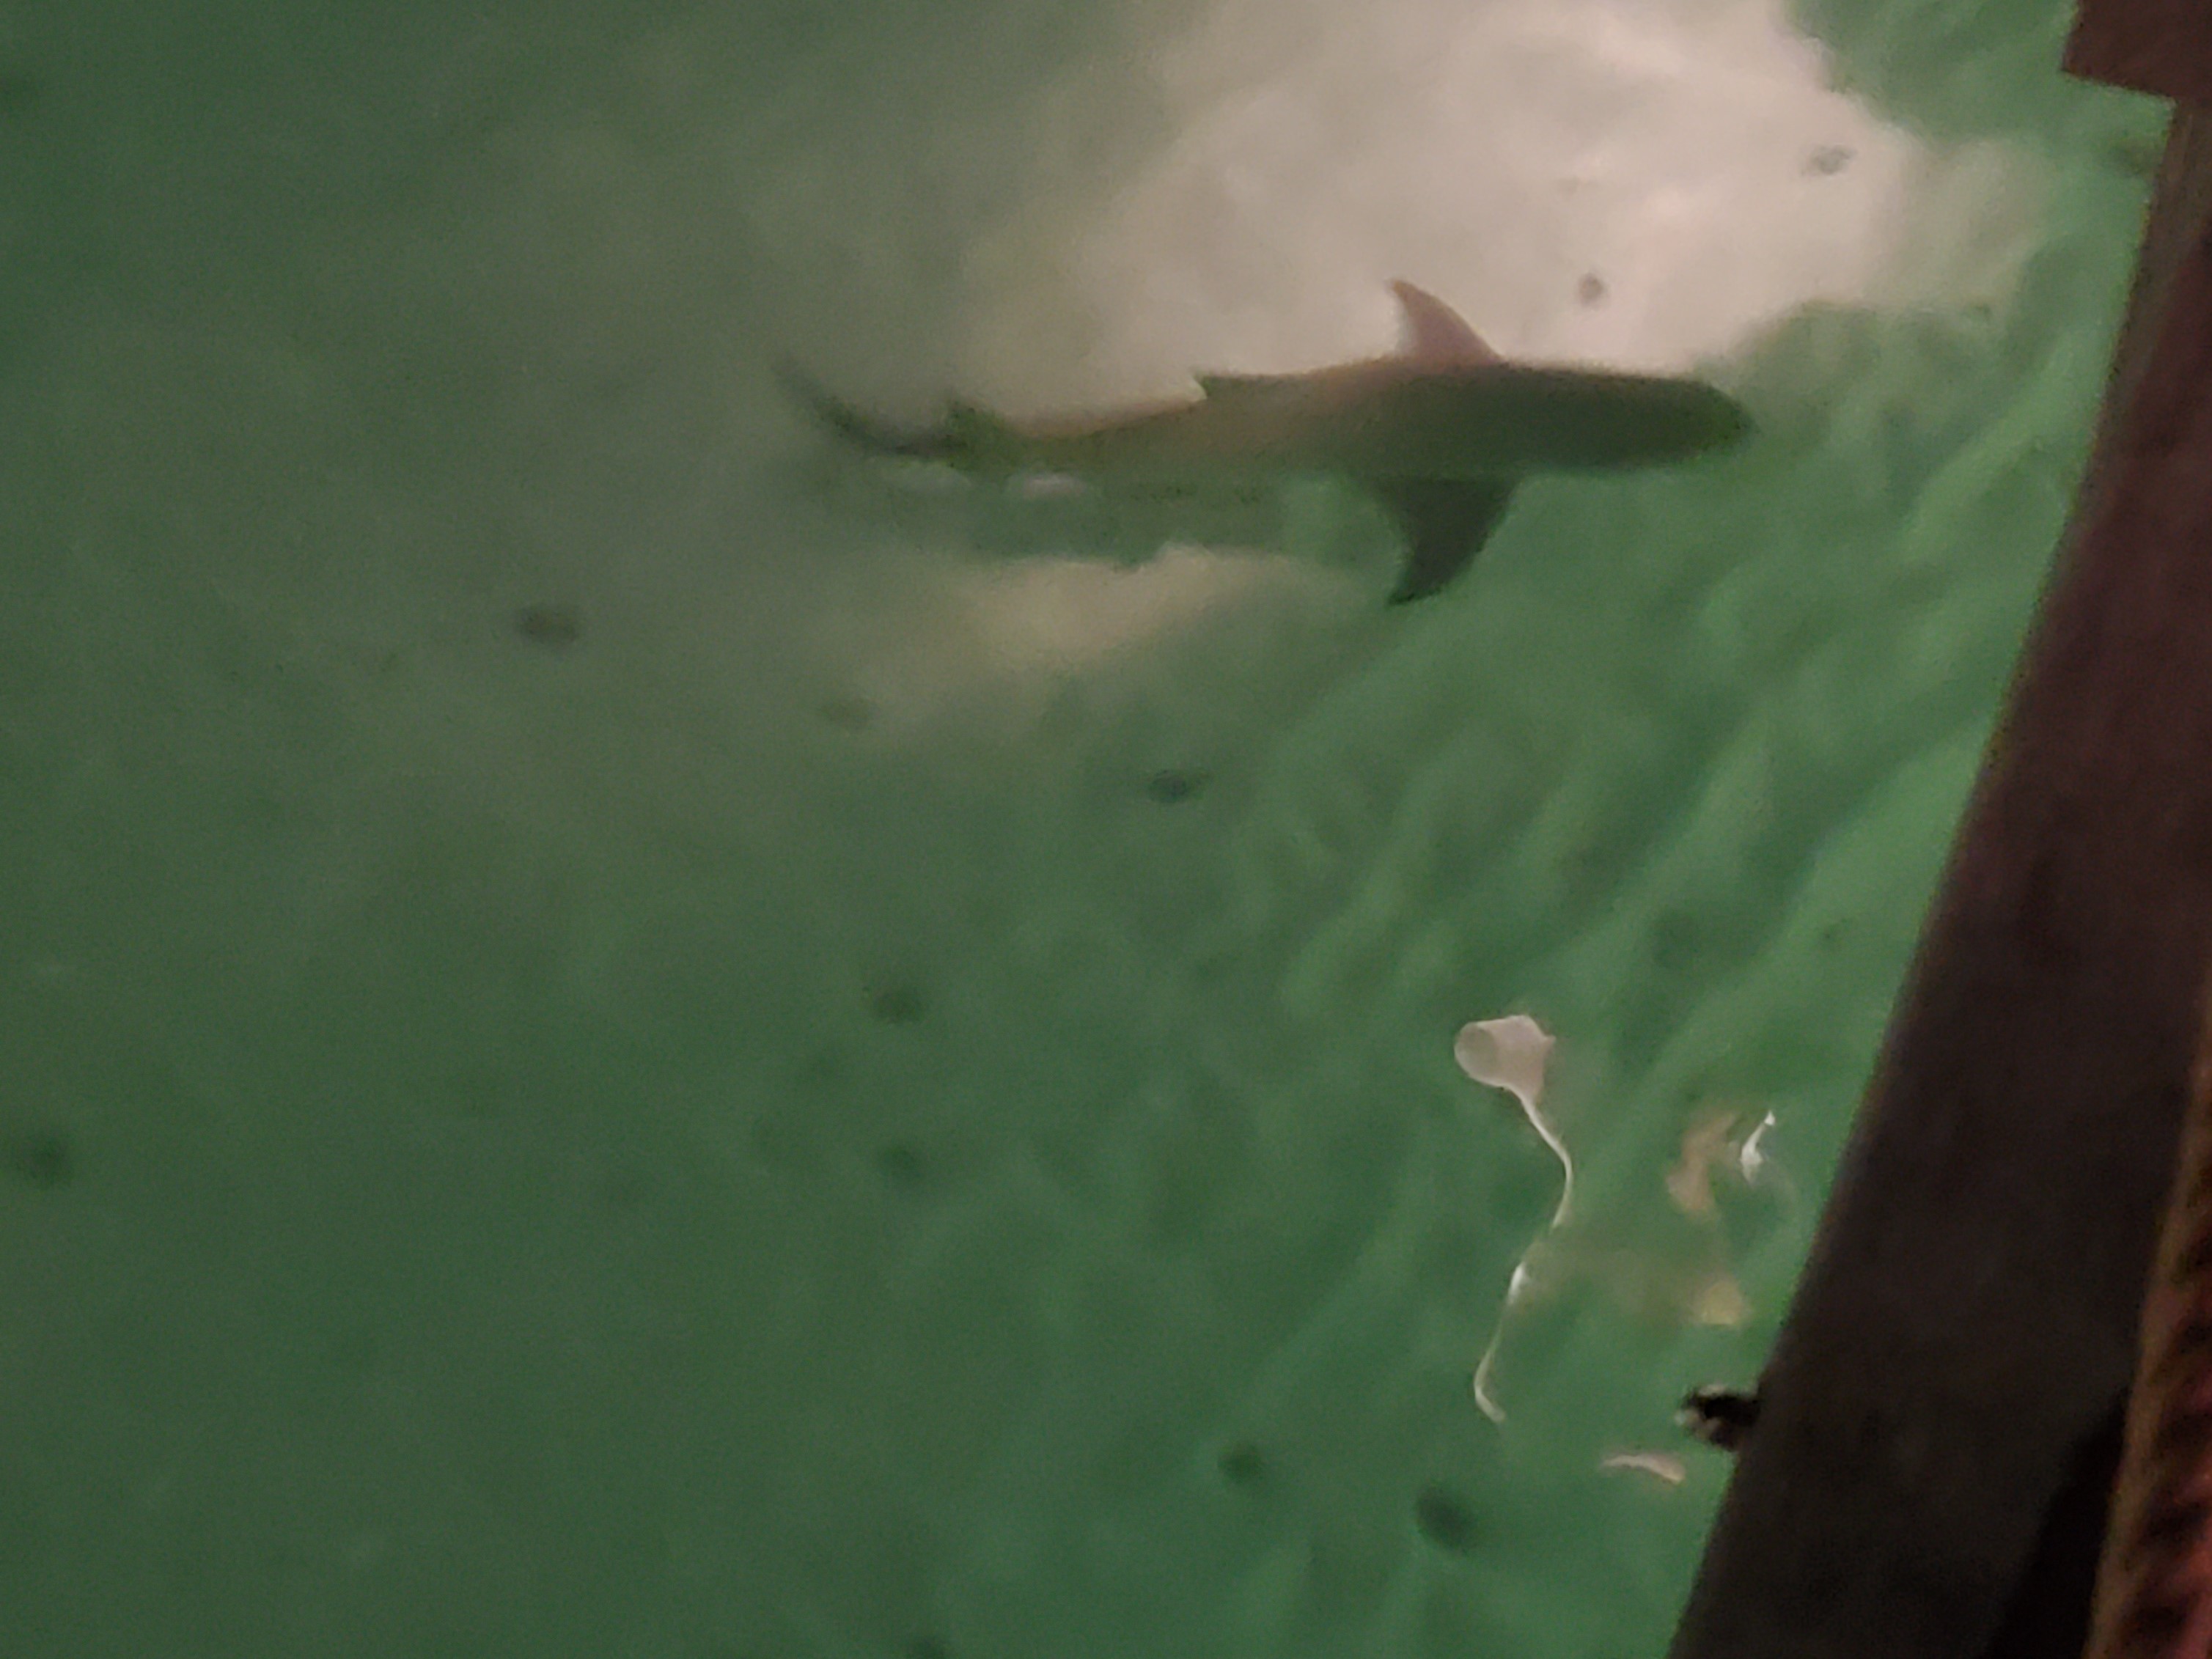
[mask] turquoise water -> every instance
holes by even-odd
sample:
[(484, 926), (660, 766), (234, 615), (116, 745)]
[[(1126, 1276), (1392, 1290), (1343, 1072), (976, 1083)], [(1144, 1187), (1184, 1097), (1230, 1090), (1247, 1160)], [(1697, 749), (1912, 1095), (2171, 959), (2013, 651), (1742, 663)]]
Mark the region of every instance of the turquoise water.
[[(1656, 1651), (1725, 1474), (1670, 1423), (1686, 1386), (1756, 1374), (2074, 485), (2132, 258), (2160, 112), (2059, 77), (2060, 4), (1861, 4), (1803, 10), (1832, 86), (1741, 40), (1752, 12), (1683, 4), (1618, 40), (1595, 20), (1528, 46), (1512, 13), (1202, 7), (430, 7), (378, 12), (78, 3), (0, 10), (0, 1601), (11, 1656), (513, 1654), (792, 1659)], [(1759, 416), (1755, 443), (1683, 472), (1532, 483), (1471, 574), (1442, 599), (1386, 611), (1395, 553), (1379, 514), (1323, 487), (1191, 520), (1087, 501), (1000, 504), (841, 465), (774, 387), (783, 352), (892, 407), (963, 384), (1015, 401), (1170, 390), (1182, 368), (1290, 368), (1380, 343), (1393, 268), (1437, 287), (1506, 350), (1705, 368)], [(1577, 1163), (1574, 1215), (1549, 1231), (1560, 1170), (1516, 1106), (1453, 1063), (1462, 1024), (1516, 1012), (1557, 1037), (1540, 1108)], [(1469, 1389), (1486, 1348), (1499, 1423)], [(1605, 1459), (1675, 1457), (1680, 1480)]]

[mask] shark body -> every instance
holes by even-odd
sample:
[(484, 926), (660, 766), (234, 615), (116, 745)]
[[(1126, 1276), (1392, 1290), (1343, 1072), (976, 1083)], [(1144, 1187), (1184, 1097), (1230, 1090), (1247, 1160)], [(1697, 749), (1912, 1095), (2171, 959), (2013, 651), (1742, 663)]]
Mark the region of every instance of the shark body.
[(939, 463), (981, 478), (1065, 477), (1105, 488), (1267, 485), (1304, 474), (1338, 477), (1368, 492), (1388, 510), (1404, 536), (1407, 553), (1393, 603), (1433, 595), (1462, 572), (1496, 529), (1519, 482), (1532, 472), (1608, 471), (1681, 461), (1734, 444), (1750, 430), (1747, 412), (1723, 392), (1698, 380), (1520, 363), (1500, 358), (1448, 305), (1405, 281), (1392, 284), (1404, 321), (1401, 349), (1389, 356), (1283, 375), (1198, 375), (1199, 397), (1100, 413), (1017, 422), (956, 399), (933, 428), (899, 428), (846, 404), (788, 365), (781, 370), (789, 387), (832, 431), (868, 453)]

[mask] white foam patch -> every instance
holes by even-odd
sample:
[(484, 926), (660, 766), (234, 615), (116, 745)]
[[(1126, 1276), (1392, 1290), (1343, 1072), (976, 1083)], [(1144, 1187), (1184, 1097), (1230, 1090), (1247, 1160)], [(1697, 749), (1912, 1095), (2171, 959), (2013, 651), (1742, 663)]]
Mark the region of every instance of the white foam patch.
[(1386, 282), (1402, 276), (1438, 292), (1503, 353), (1667, 370), (1725, 352), (1765, 324), (1809, 301), (1899, 306), (2002, 301), (2031, 243), (2044, 192), (2040, 163), (1993, 143), (1936, 152), (1831, 88), (1820, 48), (1788, 27), (1776, 0), (1534, 0), (1471, 7), (1449, 0), (1379, 0), (1352, 9), (1321, 0), (1218, 0), (1196, 27), (1155, 53), (1152, 100), (1121, 92), (1043, 100), (1054, 119), (1082, 103), (1170, 112), (1169, 131), (1100, 189), (1073, 159), (1041, 167), (1030, 201), (974, 253), (971, 379), (977, 388), (1024, 408), (1177, 388), (1194, 369), (1284, 370), (1389, 349), (1393, 317)]
[(1458, 1033), (1455, 1044), (1455, 1060), (1470, 1080), (1514, 1094), (1531, 1126), (1561, 1164), (1563, 1174), (1561, 1194), (1550, 1226), (1556, 1228), (1566, 1223), (1571, 1212), (1574, 1171), (1572, 1158), (1558, 1133), (1540, 1109), (1546, 1073), (1556, 1039), (1535, 1020), (1522, 1013), (1467, 1024)]
[(1687, 1478), (1686, 1467), (1680, 1457), (1668, 1453), (1655, 1451), (1625, 1451), (1607, 1455), (1601, 1459), (1598, 1467), (1601, 1472), (1637, 1474), (1646, 1476), (1670, 1487), (1682, 1486)]
[[(1554, 1233), (1570, 1219), (1574, 1178), (1574, 1163), (1559, 1134), (1540, 1109), (1546, 1077), (1556, 1039), (1534, 1019), (1522, 1013), (1466, 1024), (1455, 1041), (1455, 1058), (1463, 1073), (1475, 1083), (1510, 1092), (1517, 1099), (1529, 1124), (1561, 1164), (1563, 1178), (1560, 1198), (1545, 1232)], [(1530, 1261), (1542, 1241), (1540, 1237), (1522, 1255), (1512, 1272), (1500, 1317), (1472, 1376), (1472, 1391), (1479, 1408), (1495, 1423), (1503, 1424), (1506, 1418), (1492, 1387), (1492, 1372), (1504, 1339), (1506, 1316), (1529, 1294), (1535, 1281)]]

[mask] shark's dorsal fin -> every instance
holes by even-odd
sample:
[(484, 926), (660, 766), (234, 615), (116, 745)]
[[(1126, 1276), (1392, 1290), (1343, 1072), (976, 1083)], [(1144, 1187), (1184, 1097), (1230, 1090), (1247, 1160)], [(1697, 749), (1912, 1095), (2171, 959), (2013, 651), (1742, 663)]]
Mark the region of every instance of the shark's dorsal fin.
[(1418, 362), (1439, 366), (1493, 362), (1499, 357), (1455, 311), (1431, 294), (1403, 279), (1392, 282), (1391, 289), (1400, 304), (1401, 315), (1401, 355)]

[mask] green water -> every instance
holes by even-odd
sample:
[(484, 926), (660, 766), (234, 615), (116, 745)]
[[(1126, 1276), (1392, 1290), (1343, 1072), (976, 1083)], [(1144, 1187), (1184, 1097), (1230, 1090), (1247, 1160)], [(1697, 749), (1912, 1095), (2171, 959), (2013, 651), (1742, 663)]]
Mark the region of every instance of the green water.
[[(1082, 346), (1187, 313), (1229, 329), (1241, 280), (1335, 305), (1334, 248), (1394, 258), (1455, 199), (1307, 172), (1276, 223), (1324, 202), (1334, 229), (1149, 298), (1109, 275), (1024, 312), (1066, 214), (1111, 227), (1117, 189), (1205, 125), (1140, 70), (1203, 6), (566, 4), (358, 9), (77, 1), (0, 7), (0, 1654), (909, 1659), (1654, 1653), (1663, 1641), (1725, 1472), (1670, 1424), (1686, 1386), (1756, 1374), (2080, 466), (2132, 258), (2159, 111), (2060, 78), (2061, 4), (1832, 3), (1801, 13), (1858, 106), (1934, 150), (1980, 143), (2041, 181), (1998, 283), (1952, 276), (1940, 210), (1897, 255), (1922, 300), (1784, 305), (1708, 356), (1762, 422), (1744, 451), (1680, 474), (1530, 483), (1474, 571), (1443, 599), (1386, 612), (1395, 552), (1381, 516), (1324, 491), (1245, 524), (1285, 556), (1177, 555), (1125, 569), (1174, 526), (1080, 503), (1004, 510), (836, 469), (767, 374), (781, 351), (890, 400), (1031, 363), (1115, 380)], [(1559, 1036), (1544, 1106), (1578, 1161), (1576, 1207), (1499, 1329), (1510, 1275), (1552, 1215), (1559, 1171), (1517, 1111), (1453, 1064), (1461, 1024), (1519, 1010)], [(1761, 1179), (1711, 1166), (1712, 1212), (1668, 1188), (1688, 1132), (1773, 1113)], [(1539, 294), (1549, 242), (1480, 231), (1498, 258), (1455, 302)], [(1094, 273), (1195, 246), (1199, 227), (1099, 254)], [(1732, 207), (1750, 258), (1791, 183)], [(1475, 1408), (1468, 1376), (1494, 1334), (1498, 1425)], [(1681, 1458), (1681, 1485), (1600, 1462), (1643, 1449)], [(1020, 332), (1109, 295), (1092, 335)]]

